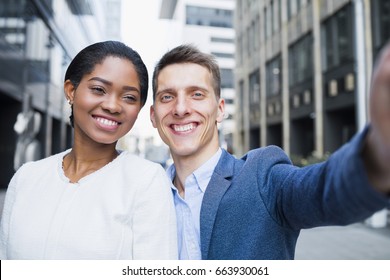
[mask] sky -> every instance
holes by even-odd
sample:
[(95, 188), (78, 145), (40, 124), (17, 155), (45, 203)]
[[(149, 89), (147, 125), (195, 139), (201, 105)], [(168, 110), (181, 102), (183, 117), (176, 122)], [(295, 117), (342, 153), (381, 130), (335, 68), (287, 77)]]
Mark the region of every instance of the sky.
[(153, 128), (149, 118), (150, 107), (152, 103), (151, 79), (154, 67), (159, 58), (168, 50), (172, 48), (175, 44), (174, 27), (172, 21), (162, 20), (158, 19), (161, 2), (161, 0), (138, 1), (128, 0), (123, 0), (122, 5), (122, 41), (137, 51), (141, 56), (148, 69), (149, 75), (149, 91), (147, 103), (143, 107), (135, 124), (130, 134), (137, 134), (143, 137), (149, 137), (153, 136), (157, 145), (162, 143), (158, 136), (157, 130)]

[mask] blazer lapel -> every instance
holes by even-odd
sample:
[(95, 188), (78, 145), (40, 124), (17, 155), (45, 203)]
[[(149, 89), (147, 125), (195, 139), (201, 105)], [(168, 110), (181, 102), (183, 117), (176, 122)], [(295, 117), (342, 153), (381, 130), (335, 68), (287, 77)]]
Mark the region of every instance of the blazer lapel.
[(234, 173), (234, 164), (236, 159), (234, 157), (224, 150), (223, 151), (222, 155), (215, 169), (208, 185), (206, 189), (202, 203), (201, 211), (200, 216), (200, 229), (201, 245), (202, 259), (207, 259), (211, 236), (216, 215), (220, 202), (223, 196), (231, 184), (231, 178)]

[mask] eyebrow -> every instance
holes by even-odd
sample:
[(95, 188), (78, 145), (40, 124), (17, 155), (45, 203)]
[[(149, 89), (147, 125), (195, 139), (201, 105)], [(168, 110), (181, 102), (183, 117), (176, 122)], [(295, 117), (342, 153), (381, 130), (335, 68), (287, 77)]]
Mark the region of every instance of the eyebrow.
[[(89, 81), (98, 81), (106, 85), (111, 86), (113, 85), (113, 83), (109, 81), (99, 77), (93, 77), (88, 80)], [(139, 93), (139, 89), (135, 87), (131, 86), (124, 86), (121, 88), (127, 91), (135, 91)]]
[(187, 88), (188, 90), (193, 91), (198, 90), (202, 91), (206, 93), (209, 93), (209, 90), (206, 88), (198, 86), (191, 86)]
[(168, 88), (158, 91), (157, 92), (155, 96), (157, 96), (164, 93), (173, 93), (176, 91), (172, 88)]
[[(209, 92), (206, 88), (198, 86), (190, 86), (184, 89), (187, 91), (194, 91), (198, 90), (202, 91), (206, 93), (210, 93)], [(163, 93), (173, 93), (177, 91), (176, 89), (171, 87), (171, 88), (162, 89), (156, 93), (156, 96)]]

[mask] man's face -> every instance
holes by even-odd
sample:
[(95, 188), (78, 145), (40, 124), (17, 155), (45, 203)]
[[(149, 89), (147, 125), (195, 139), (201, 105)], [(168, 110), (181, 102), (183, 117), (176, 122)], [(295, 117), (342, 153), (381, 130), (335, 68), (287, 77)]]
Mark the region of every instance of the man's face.
[(212, 77), (208, 69), (199, 65), (192, 63), (182, 63), (180, 64), (173, 64), (166, 67), (161, 71), (157, 79), (157, 88), (155, 101), (150, 112), (153, 126), (158, 129), (161, 138), (170, 148), (171, 153), (174, 160), (180, 158), (188, 158), (206, 159), (215, 153), (219, 146), (218, 137), (217, 122), (223, 121), (224, 111), (224, 99), (217, 100), (212, 85)]

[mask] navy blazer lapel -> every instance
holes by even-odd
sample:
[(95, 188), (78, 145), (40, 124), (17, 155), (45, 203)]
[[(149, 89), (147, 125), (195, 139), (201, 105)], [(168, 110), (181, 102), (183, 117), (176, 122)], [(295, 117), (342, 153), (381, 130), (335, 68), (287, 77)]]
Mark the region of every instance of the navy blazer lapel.
[(202, 204), (200, 216), (200, 229), (201, 245), (202, 259), (207, 259), (211, 236), (216, 215), (220, 202), (223, 196), (231, 184), (231, 178), (234, 173), (234, 168), (235, 158), (227, 152), (224, 149), (221, 157), (215, 169), (205, 192)]

